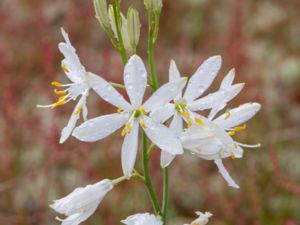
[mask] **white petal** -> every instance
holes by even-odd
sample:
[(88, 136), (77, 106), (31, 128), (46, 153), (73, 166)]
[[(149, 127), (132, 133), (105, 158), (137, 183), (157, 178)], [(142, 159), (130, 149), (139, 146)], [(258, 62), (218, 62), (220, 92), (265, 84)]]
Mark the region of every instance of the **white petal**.
[(154, 121), (159, 123), (163, 123), (169, 119), (169, 118), (173, 116), (175, 112), (175, 108), (174, 104), (169, 103), (165, 105), (156, 109), (153, 111), (151, 111), (150, 116)]
[(91, 73), (88, 73), (88, 80), (90, 85), (97, 94), (106, 101), (115, 106), (128, 111), (132, 108), (131, 106), (117, 90), (108, 82), (99, 76), (95, 74)]
[(66, 127), (64, 127), (61, 133), (61, 135), (59, 143), (61, 144), (65, 142), (66, 140), (71, 134), (76, 125), (77, 122), (80, 117), (80, 113), (81, 112), (77, 113), (80, 108), (85, 106), (86, 104), (86, 95), (82, 95), (82, 96), (76, 105), (73, 111), (68, 123)]
[(209, 109), (213, 108), (217, 105), (223, 100), (224, 100), (224, 93), (220, 91), (217, 91), (199, 99), (188, 104), (188, 108), (192, 111), (197, 111)]
[(235, 76), (235, 69), (231, 69), (228, 73), (223, 79), (220, 86), (220, 89), (225, 89), (229, 88), (232, 84), (234, 80)]
[(72, 135), (78, 139), (85, 142), (91, 142), (99, 140), (104, 138), (108, 136), (125, 124), (128, 119), (125, 115), (115, 113), (117, 114), (110, 114), (98, 117), (88, 120), (75, 129)]
[(143, 105), (146, 110), (147, 111), (151, 111), (156, 109), (165, 105), (175, 98), (178, 94), (184, 87), (186, 83), (186, 78), (181, 78), (181, 79), (174, 82), (170, 82), (165, 84), (152, 94), (152, 95)]
[(137, 108), (141, 105), (146, 88), (147, 82), (147, 72), (144, 64), (140, 57), (136, 55), (133, 55), (128, 61), (125, 67), (124, 72), (124, 81), (126, 89), (132, 105)]
[[(175, 114), (172, 121), (170, 125), (170, 129), (174, 131), (175, 135), (176, 135), (179, 137), (180, 137), (183, 130), (183, 121), (181, 117), (181, 116), (176, 113)], [(162, 150), (161, 154), (160, 163), (161, 167), (163, 168), (169, 166), (172, 161), (174, 160), (175, 156), (174, 154), (171, 154), (167, 152)]]
[(247, 103), (235, 108), (230, 110), (226, 113), (223, 114), (219, 117), (214, 120), (215, 123), (220, 126), (224, 128), (232, 128), (241, 124), (242, 124), (250, 119), (260, 110), (261, 106), (259, 103)]
[(146, 116), (143, 116), (144, 121), (147, 128), (144, 128), (145, 131), (149, 139), (155, 144), (162, 150), (164, 150), (170, 153), (175, 155), (178, 154), (183, 154), (183, 151), (181, 143), (179, 139), (173, 131), (165, 126), (161, 124), (155, 122), (150, 118)]
[(64, 56), (66, 58), (62, 60), (62, 63), (65, 64), (65, 65), (69, 72), (65, 72), (65, 73), (71, 81), (76, 83), (81, 82), (85, 79), (84, 78), (86, 71), (84, 67), (82, 65), (74, 47), (72, 45), (68, 37), (68, 35), (62, 28), (62, 33), (66, 43), (62, 42), (58, 45), (60, 51)]
[(211, 57), (205, 61), (204, 62), (190, 79), (188, 83), (187, 88), (184, 95), (184, 99), (185, 99), (189, 102), (193, 101), (194, 100), (203, 94), (211, 84), (215, 78), (221, 66), (221, 57), (219, 56), (213, 56), (215, 57)]
[(122, 166), (123, 174), (128, 177), (130, 177), (134, 168), (135, 163), (137, 154), (138, 144), (138, 134), (139, 126), (138, 122), (135, 121), (132, 126), (132, 131), (125, 136), (124, 141), (122, 147), (122, 154), (121, 158), (122, 162)]
[(124, 220), (120, 221), (124, 224), (127, 225), (163, 225), (163, 222), (158, 218), (154, 215), (147, 213), (140, 213), (138, 214), (132, 215), (128, 217)]
[(239, 187), (232, 178), (224, 166), (221, 159), (217, 159), (214, 161), (218, 168), (220, 173), (226, 181), (227, 182), (229, 186), (236, 188), (240, 188)]
[[(169, 81), (172, 82), (173, 82), (181, 78), (180, 72), (179, 71), (174, 60), (171, 60), (169, 70)], [(182, 91), (180, 91), (180, 93), (176, 96), (174, 100), (178, 100), (178, 99), (182, 98)]]

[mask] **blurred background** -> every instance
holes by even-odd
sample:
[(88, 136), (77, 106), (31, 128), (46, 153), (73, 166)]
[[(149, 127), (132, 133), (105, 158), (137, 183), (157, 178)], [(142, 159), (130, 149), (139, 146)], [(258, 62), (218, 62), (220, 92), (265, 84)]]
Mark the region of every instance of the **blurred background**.
[[(187, 154), (177, 158), (171, 167), (170, 180), (171, 184), (170, 225), (179, 225), (190, 222), (195, 218), (194, 211), (209, 211), (213, 213), (212, 225), (293, 225), (300, 224), (300, 137), (300, 0), (164, 0), (160, 32), (156, 50), (156, 61), (160, 82), (168, 80), (168, 66), (170, 59), (174, 59), (183, 75), (191, 75), (205, 58), (218, 54), (222, 55), (223, 61), (222, 69), (211, 90), (216, 90), (225, 73), (235, 66), (237, 73), (235, 82), (246, 82), (244, 90), (228, 107), (234, 107), (249, 101), (259, 101), (264, 107), (248, 124), (247, 131), (238, 134), (237, 139), (242, 142), (255, 144), (260, 141), (262, 148), (246, 150), (244, 158), (235, 160), (229, 159), (225, 160), (226, 167), (240, 186), (240, 191), (228, 187), (212, 162), (199, 159)], [(92, 1), (76, 0), (1, 0), (0, 5), (0, 208), (0, 224), (19, 225), (34, 225), (61, 224), (55, 218), (56, 214), (47, 206), (55, 199), (61, 198), (77, 187), (96, 182), (104, 178), (115, 178), (121, 175), (120, 154), (121, 139), (118, 132), (103, 141), (94, 143), (82, 143), (71, 137), (62, 145), (58, 144), (60, 132), (67, 122), (73, 107), (73, 103), (51, 110), (36, 109), (36, 104), (47, 104), (56, 101), (50, 82), (54, 80), (67, 81), (60, 67), (61, 55), (56, 46), (61, 41), (60, 26), (64, 27), (77, 50), (83, 64), (89, 70), (97, 73), (110, 81), (122, 82), (122, 63), (94, 16)], [(113, 225), (133, 213), (152, 211), (146, 191), (141, 183), (130, 181), (117, 186), (104, 200), (93, 216), (84, 225)], [(142, 0), (131, 1), (123, 0), (123, 13), (131, 3), (139, 10), (142, 23), (142, 35), (138, 53), (147, 62), (146, 46), (147, 22)], [(89, 118), (117, 110), (98, 98), (94, 93), (89, 99)], [(151, 170), (157, 190), (161, 197), (161, 170), (159, 166), (159, 151), (155, 151), (151, 161)]]

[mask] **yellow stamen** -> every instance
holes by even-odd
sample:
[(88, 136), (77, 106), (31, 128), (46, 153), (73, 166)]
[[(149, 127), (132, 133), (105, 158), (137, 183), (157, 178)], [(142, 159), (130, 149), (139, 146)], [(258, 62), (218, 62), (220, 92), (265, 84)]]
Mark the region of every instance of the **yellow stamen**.
[(190, 120), (187, 122), (187, 126), (188, 128), (192, 126), (192, 122)]
[(146, 129), (147, 127), (147, 126), (144, 121), (145, 120), (140, 120), (140, 124), (142, 128)]
[(77, 115), (82, 111), (83, 106), (81, 104), (78, 108), (78, 109), (72, 114), (76, 116)]
[(196, 123), (202, 126), (206, 125), (204, 123), (201, 119), (200, 119), (196, 117), (195, 119), (194, 119)]
[(125, 127), (123, 130), (122, 128), (121, 135), (123, 138), (126, 134), (127, 132)]
[(246, 124), (243, 124), (245, 125), (235, 127), (233, 130), (237, 132), (242, 131), (246, 129)]
[(190, 119), (190, 113), (186, 111), (182, 111), (184, 112), (181, 112), (181, 115), (188, 120)]
[(54, 89), (54, 93), (58, 95), (62, 95), (67, 93), (66, 92), (65, 90), (60, 90)]
[(234, 136), (235, 135), (235, 131), (230, 131), (227, 133), (231, 136)]
[(124, 109), (118, 108), (117, 112), (120, 114), (124, 111), (122, 110)]
[(64, 95), (64, 96), (59, 97), (58, 101), (60, 101), (64, 100), (67, 96), (68, 95)]
[(234, 153), (231, 153), (231, 158), (234, 159), (236, 158)]
[(66, 73), (70, 72), (69, 71), (69, 70), (65, 64), (63, 62), (61, 65), (62, 70)]
[(224, 119), (226, 120), (229, 119), (230, 115), (231, 117), (231, 113), (232, 112), (228, 111), (227, 110), (226, 115)]
[(140, 110), (143, 115), (146, 115), (147, 113), (144, 107), (142, 106), (141, 105)]
[(125, 127), (127, 131), (127, 133), (130, 133), (132, 131), (132, 127), (130, 122), (127, 122), (125, 126)]
[(52, 109), (58, 106), (63, 105), (66, 103), (64, 100), (59, 100), (58, 102), (54, 103), (51, 107)]
[(56, 81), (52, 81), (54, 82), (51, 82), (51, 85), (58, 87), (61, 87), (62, 85), (62, 83)]

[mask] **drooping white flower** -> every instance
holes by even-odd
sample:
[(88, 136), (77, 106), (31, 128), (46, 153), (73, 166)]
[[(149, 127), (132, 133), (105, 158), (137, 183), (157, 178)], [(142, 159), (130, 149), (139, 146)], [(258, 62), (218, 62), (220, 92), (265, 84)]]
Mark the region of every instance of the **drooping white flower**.
[(57, 220), (61, 221), (63, 225), (77, 225), (86, 220), (93, 214), (100, 203), (104, 197), (113, 187), (113, 183), (107, 179), (105, 179), (95, 184), (86, 186), (86, 187), (77, 188), (67, 196), (61, 199), (55, 201), (50, 207), (59, 213), (63, 214), (67, 217), (65, 219), (57, 218)]
[(193, 221), (189, 224), (183, 224), (186, 225), (205, 225), (209, 222), (209, 218), (213, 216), (214, 215), (209, 212), (202, 213), (202, 212), (197, 211), (196, 213), (199, 217)]
[(64, 72), (68, 78), (72, 83), (64, 84), (55, 81), (50, 84), (58, 88), (66, 88), (63, 90), (54, 89), (55, 94), (62, 95), (57, 102), (49, 105), (38, 105), (38, 107), (45, 108), (54, 108), (58, 106), (63, 105), (72, 100), (76, 100), (80, 95), (80, 98), (73, 111), (68, 123), (66, 127), (64, 127), (61, 134), (60, 143), (62, 143), (69, 137), (73, 130), (75, 126), (77, 121), (80, 117), (81, 112), (83, 117), (86, 121), (88, 112), (86, 105), (86, 100), (89, 93), (90, 88), (89, 79), (88, 80), (89, 74), (83, 65), (82, 65), (74, 47), (72, 45), (67, 34), (62, 27), (61, 31), (64, 38), (66, 42), (62, 42), (58, 45), (60, 52), (66, 57), (61, 61), (61, 66)]
[(142, 214), (138, 214), (132, 215), (128, 217), (124, 220), (120, 221), (124, 224), (127, 225), (163, 225), (163, 223), (159, 218), (154, 215), (148, 213), (144, 213)]
[(181, 138), (183, 147), (199, 157), (208, 160), (214, 160), (220, 172), (230, 187), (231, 186), (237, 188), (239, 187), (230, 176), (223, 165), (222, 160), (224, 158), (230, 157), (235, 158), (241, 158), (243, 155), (243, 151), (242, 147), (258, 147), (261, 145), (251, 145), (245, 144), (235, 141), (232, 137), (235, 133), (246, 129), (246, 124), (243, 124), (253, 117), (260, 109), (261, 105), (257, 103), (246, 103), (236, 108), (229, 110), (215, 119), (211, 120), (199, 115), (195, 116), (203, 121), (203, 125), (195, 124), (183, 132)]
[[(174, 103), (165, 105), (165, 106), (155, 111), (151, 114), (154, 119), (160, 122), (164, 122), (171, 117), (174, 116), (170, 126), (178, 136), (183, 132), (183, 121), (185, 121), (189, 127), (194, 123), (202, 124), (204, 122), (194, 116), (194, 112), (207, 109), (212, 109), (208, 117), (210, 118), (214, 117), (217, 112), (225, 107), (227, 103), (237, 95), (242, 89), (245, 84), (241, 83), (232, 85), (236, 71), (231, 70), (224, 78), (218, 91), (215, 92), (201, 98), (199, 98), (210, 86), (214, 80), (221, 66), (221, 56), (215, 56), (209, 58), (201, 65), (190, 79), (187, 85), (185, 92), (178, 95), (173, 99)], [(169, 72), (169, 81), (177, 81), (181, 76), (174, 61), (171, 61)], [(161, 160), (161, 165), (164, 167), (169, 165), (175, 156), (164, 151), (162, 151)]]
[(163, 125), (154, 121), (147, 115), (152, 111), (170, 102), (184, 86), (186, 82), (185, 78), (179, 79), (173, 82), (170, 82), (162, 86), (147, 100), (142, 104), (143, 98), (147, 84), (147, 73), (141, 58), (134, 54), (129, 60), (125, 67), (124, 74), (124, 79), (125, 87), (131, 103), (130, 104), (108, 83), (99, 82), (99, 79), (90, 82), (94, 90), (105, 100), (111, 104), (119, 108), (117, 113), (102, 116), (89, 120), (85, 122), (74, 130), (73, 135), (81, 141), (90, 142), (96, 141), (105, 138), (124, 125), (126, 125), (120, 134), (125, 137), (122, 147), (122, 167), (124, 175), (130, 177), (133, 170), (136, 158), (138, 146), (138, 137), (139, 125), (141, 126), (151, 141), (161, 149), (174, 155), (183, 153), (182, 145), (179, 139), (170, 129)]

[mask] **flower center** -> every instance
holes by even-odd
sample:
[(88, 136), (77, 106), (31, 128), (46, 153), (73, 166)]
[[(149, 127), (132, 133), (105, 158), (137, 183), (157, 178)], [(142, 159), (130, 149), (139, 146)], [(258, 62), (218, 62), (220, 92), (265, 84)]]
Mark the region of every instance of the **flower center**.
[(187, 123), (187, 127), (190, 127), (192, 125), (193, 121), (197, 123), (199, 125), (203, 126), (204, 124), (204, 123), (200, 118), (194, 117), (196, 118), (191, 118), (191, 114), (187, 108), (187, 105), (186, 100), (182, 99), (181, 99), (175, 102), (175, 109), (184, 119)]

